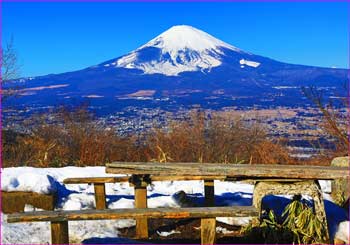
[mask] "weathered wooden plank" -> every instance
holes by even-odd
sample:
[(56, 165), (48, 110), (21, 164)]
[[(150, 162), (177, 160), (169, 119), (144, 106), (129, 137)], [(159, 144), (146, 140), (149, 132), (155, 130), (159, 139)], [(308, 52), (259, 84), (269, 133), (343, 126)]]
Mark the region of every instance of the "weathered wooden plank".
[(201, 221), (201, 243), (202, 245), (215, 244), (216, 228), (216, 219), (214, 218), (202, 218)]
[(69, 244), (68, 222), (69, 221), (61, 221), (59, 222), (51, 222), (51, 243), (54, 244)]
[(204, 180), (204, 187), (205, 203), (204, 203), (206, 207), (215, 206), (215, 195), (214, 184), (214, 180)]
[(172, 175), (168, 173), (168, 175), (152, 175), (151, 178), (152, 181), (181, 181), (200, 180), (219, 180), (223, 181), (226, 180), (226, 176), (213, 175), (209, 176), (201, 175), (196, 176), (194, 175), (186, 175), (182, 176), (178, 175)]
[(26, 204), (30, 204), (34, 207), (39, 208), (46, 210), (54, 210), (56, 202), (56, 193), (44, 194), (37, 193), (33, 192), (28, 192), (18, 191), (12, 192), (0, 191), (2, 207), (1, 205), (1, 211), (4, 213), (8, 213), (23, 212)]
[[(136, 186), (134, 187), (135, 193), (135, 208), (147, 208), (147, 192), (146, 185), (141, 185), (143, 186)], [(148, 221), (146, 217), (141, 217), (143, 218), (137, 218), (136, 221), (136, 238), (141, 239), (149, 238), (148, 237)]]
[(20, 222), (33, 222), (52, 221), (57, 222), (71, 220), (71, 221), (78, 220), (100, 220), (119, 219), (142, 218), (146, 217), (151, 218), (203, 218), (226, 217), (247, 217), (258, 216), (258, 212), (256, 208), (252, 206), (233, 206), (231, 207), (204, 207), (182, 208), (140, 208), (120, 209), (88, 210), (66, 211), (41, 211), (9, 214), (7, 217), (7, 222), (11, 223)]
[(105, 209), (106, 207), (106, 201), (105, 188), (105, 184), (103, 183), (94, 183), (95, 199), (96, 205), (96, 209)]
[(109, 183), (128, 182), (129, 176), (122, 176), (120, 177), (87, 177), (71, 178), (67, 178), (63, 180), (63, 183), (66, 184), (84, 184), (89, 183), (87, 184)]
[[(89, 177), (71, 178), (67, 178), (62, 182), (65, 184), (79, 184), (92, 183), (90, 184), (99, 183), (111, 183), (128, 182), (130, 177), (131, 176), (123, 176), (119, 177)], [(151, 176), (151, 180), (154, 181), (176, 181), (197, 180), (211, 180), (213, 179), (218, 180), (222, 180), (222, 181), (226, 180), (226, 176)]]
[(298, 179), (307, 179), (314, 180), (319, 179), (330, 180), (340, 178), (344, 178), (349, 175), (349, 170), (345, 167), (317, 166), (295, 165), (276, 165), (256, 164), (252, 165), (248, 164), (223, 164), (201, 163), (138, 163), (129, 163), (116, 162), (112, 163), (106, 164), (106, 173), (123, 174), (139, 174), (162, 175), (170, 175), (168, 174), (179, 176), (213, 176), (224, 176), (242, 178), (270, 178), (289, 179), (293, 178)]

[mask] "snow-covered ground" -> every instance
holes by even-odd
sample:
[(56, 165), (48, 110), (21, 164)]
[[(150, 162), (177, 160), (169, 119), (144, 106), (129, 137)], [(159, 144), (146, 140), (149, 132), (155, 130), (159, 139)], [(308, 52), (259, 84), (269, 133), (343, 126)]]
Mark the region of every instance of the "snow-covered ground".
[[(2, 169), (1, 178), (2, 191), (32, 191), (46, 194), (54, 191), (58, 192), (57, 210), (68, 210), (91, 209), (95, 207), (93, 186), (86, 184), (62, 185), (63, 179), (71, 177), (92, 177), (113, 176), (117, 175), (106, 174), (104, 167), (91, 167), (39, 168), (22, 167), (18, 168), (8, 168)], [(153, 208), (158, 207), (179, 207), (177, 196), (177, 191), (183, 191), (195, 202), (200, 203), (204, 201), (202, 181), (166, 181), (162, 182), (154, 182), (148, 189), (148, 206)], [(2, 244), (50, 243), (50, 233), (49, 224), (44, 222), (7, 224), (5, 215), (1, 213), (1, 230)], [(136, 225), (134, 220), (108, 220), (106, 221), (83, 221), (69, 222), (69, 230), (71, 242), (92, 241), (97, 238), (118, 238), (118, 229)], [(216, 205), (224, 206), (237, 205), (251, 205), (253, 186), (248, 183), (215, 181), (215, 191)], [(349, 243), (349, 224), (346, 211), (333, 203), (330, 197), (326, 192), (330, 192), (330, 182), (321, 182), (324, 193), (326, 210), (331, 236), (337, 232), (336, 236)], [(134, 204), (133, 195), (134, 189), (127, 183), (116, 183), (114, 184), (106, 184), (106, 191), (108, 208), (132, 208)], [(287, 196), (268, 196), (263, 204), (275, 209), (278, 214), (288, 202)], [(242, 225), (249, 223), (249, 218), (217, 218), (222, 222)], [(171, 231), (169, 232), (158, 232), (159, 235), (166, 236), (177, 232)], [(121, 238), (119, 243), (126, 243), (131, 241)], [(33, 207), (27, 206), (26, 211), (33, 210)]]

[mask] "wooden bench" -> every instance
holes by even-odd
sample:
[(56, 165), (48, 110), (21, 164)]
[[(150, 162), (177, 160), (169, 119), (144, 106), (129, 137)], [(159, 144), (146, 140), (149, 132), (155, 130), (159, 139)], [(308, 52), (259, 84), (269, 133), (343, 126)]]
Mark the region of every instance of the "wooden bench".
[[(318, 180), (332, 180), (349, 178), (349, 169), (345, 167), (321, 166), (291, 165), (247, 164), (232, 164), (198, 163), (155, 163), (115, 162), (106, 164), (106, 173), (121, 174), (166, 176), (170, 173), (174, 176), (180, 176), (184, 177), (196, 175), (207, 176), (221, 176), (231, 180), (254, 180), (255, 184), (253, 198), (253, 204), (258, 210), (260, 216), (262, 198), (267, 195), (272, 194), (281, 194), (288, 195), (303, 194), (311, 196), (314, 202), (315, 212), (324, 225), (328, 232), (328, 228), (322, 194)], [(327, 231), (328, 239), (329, 235)]]
[[(160, 181), (177, 181), (200, 180), (204, 180), (204, 195), (205, 199), (204, 206), (215, 206), (214, 191), (214, 180), (226, 180), (226, 177), (222, 176), (148, 176), (150, 175), (137, 176), (133, 176), (111, 177), (88, 177), (72, 178), (68, 178), (63, 181), (64, 184), (93, 184), (94, 186), (96, 209), (106, 209), (106, 202), (105, 183), (114, 183), (129, 182), (132, 187), (134, 187), (134, 192), (135, 208), (147, 208), (147, 186), (153, 182)], [(147, 218), (140, 218), (136, 220), (136, 238), (148, 238), (148, 223)]]
[[(96, 209), (106, 209), (106, 196), (105, 183), (114, 183), (129, 182), (134, 189), (135, 208), (147, 208), (147, 185), (157, 181), (174, 181), (197, 180), (204, 180), (204, 206), (208, 207), (215, 206), (214, 189), (214, 180), (226, 180), (226, 177), (222, 176), (151, 176), (142, 176), (137, 178), (134, 176), (124, 176), (120, 177), (88, 177), (72, 178), (68, 178), (63, 181), (64, 184), (94, 184), (95, 197)], [(136, 220), (136, 238), (148, 238), (148, 223), (147, 218), (140, 218)]]
[(68, 221), (87, 220), (100, 220), (123, 219), (128, 219), (133, 218), (137, 219), (146, 217), (149, 218), (172, 218), (176, 219), (191, 218), (201, 218), (201, 244), (215, 244), (216, 226), (216, 217), (253, 217), (258, 215), (257, 209), (251, 206), (235, 206), (233, 207), (207, 207), (185, 208), (147, 208), (125, 209), (86, 210), (72, 211), (48, 211), (21, 213), (9, 214), (7, 217), (7, 223), (24, 222), (51, 222), (51, 240), (52, 244), (69, 244)]
[[(224, 181), (228, 179), (223, 176), (148, 176), (146, 182), (142, 176), (140, 181), (145, 183), (136, 183), (135, 179), (133, 179), (133, 176), (123, 176), (119, 177), (88, 177), (68, 178), (64, 179), (63, 184), (94, 184), (95, 197), (96, 209), (106, 209), (106, 202), (105, 183), (116, 183), (129, 182), (132, 187), (133, 185), (135, 192), (135, 201), (138, 202), (138, 197), (142, 195), (141, 199), (144, 199), (144, 195), (139, 192), (145, 192), (140, 189), (145, 189), (148, 184), (152, 182), (163, 181), (179, 181), (200, 180), (204, 180), (205, 206), (214, 206), (214, 180), (220, 180)], [(143, 185), (147, 185), (143, 187), (145, 188), (139, 188)]]

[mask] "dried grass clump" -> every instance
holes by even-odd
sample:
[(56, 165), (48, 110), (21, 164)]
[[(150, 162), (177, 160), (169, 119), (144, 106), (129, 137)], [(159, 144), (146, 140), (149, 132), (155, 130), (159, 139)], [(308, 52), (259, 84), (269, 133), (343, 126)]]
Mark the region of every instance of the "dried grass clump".
[(63, 109), (55, 113), (33, 117), (27, 122), (28, 128), (32, 128), (29, 134), (21, 134), (10, 131), (4, 132), (3, 137), (4, 146), (3, 155), (3, 167), (18, 166), (57, 167), (70, 165), (81, 166), (88, 166), (103, 165), (108, 162), (117, 161), (198, 162), (266, 164), (287, 164), (292, 162), (285, 147), (279, 142), (275, 142), (269, 139), (264, 129), (257, 123), (249, 125), (238, 119), (226, 119), (217, 115), (209, 116), (202, 112), (195, 112), (191, 114), (188, 120), (180, 121), (170, 121), (165, 128), (155, 128), (144, 135), (134, 135), (126, 137), (120, 137), (112, 130), (108, 130), (94, 121), (93, 116), (82, 108), (74, 110)]
[[(111, 130), (107, 130), (95, 123), (91, 114), (84, 109), (79, 109), (71, 111), (63, 109), (56, 113), (33, 117), (26, 123), (32, 125), (31, 134), (20, 134), (10, 131), (5, 132), (3, 135), (4, 148), (3, 153), (3, 167), (16, 166), (55, 167), (60, 167), (69, 165), (82, 166), (88, 166), (103, 165), (107, 162), (116, 161), (124, 161), (145, 160), (139, 153), (140, 149), (136, 146), (134, 137), (126, 138), (122, 138), (118, 136)], [(48, 117), (54, 117), (54, 123), (48, 123)]]
[(288, 152), (284, 146), (278, 142), (271, 141), (262, 127), (257, 123), (248, 125), (238, 119), (226, 119), (217, 115), (208, 116), (201, 112), (196, 112), (191, 114), (190, 120), (179, 122), (169, 122), (167, 130), (161, 129), (155, 129), (149, 137), (147, 141), (150, 149), (150, 154), (154, 160), (165, 162), (209, 162), (224, 163), (277, 164), (287, 164), (291, 162)]

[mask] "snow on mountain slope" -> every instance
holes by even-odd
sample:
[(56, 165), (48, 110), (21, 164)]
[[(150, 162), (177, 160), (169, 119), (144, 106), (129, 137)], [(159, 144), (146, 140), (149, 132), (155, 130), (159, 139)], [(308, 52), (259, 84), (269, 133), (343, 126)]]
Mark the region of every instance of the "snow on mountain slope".
[(224, 50), (226, 49), (241, 53), (243, 53), (243, 51), (216, 38), (202, 31), (190, 26), (182, 25), (174, 26), (134, 51), (120, 58), (116, 62), (118, 67), (140, 69), (146, 74), (160, 73), (169, 76), (175, 76), (182, 72), (189, 71), (210, 71), (211, 68), (221, 65), (222, 56), (225, 56)]
[(241, 59), (240, 62), (241, 65), (245, 65), (253, 67), (255, 67), (255, 68), (259, 66), (260, 64), (259, 62), (249, 61), (250, 60)]
[(185, 48), (195, 51), (201, 52), (208, 49), (212, 50), (221, 51), (216, 48), (221, 47), (237, 51), (241, 51), (239, 49), (216, 38), (200, 30), (190, 26), (184, 25), (180, 25), (178, 26), (174, 26), (169, 29), (150, 41), (146, 44), (140, 47), (140, 49), (147, 47), (158, 47), (171, 54), (175, 54), (181, 50)]

